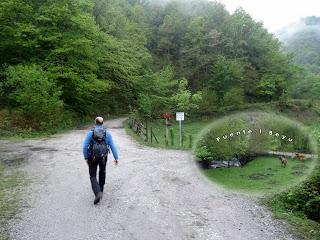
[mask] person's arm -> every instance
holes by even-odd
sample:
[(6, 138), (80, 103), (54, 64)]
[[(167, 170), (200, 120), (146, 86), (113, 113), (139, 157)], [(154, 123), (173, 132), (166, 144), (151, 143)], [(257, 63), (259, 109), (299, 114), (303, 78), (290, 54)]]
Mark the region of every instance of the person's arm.
[(88, 160), (88, 148), (90, 144), (90, 140), (91, 142), (93, 132), (91, 131), (89, 132), (88, 132), (85, 139), (83, 143), (83, 155), (85, 160)]
[(118, 161), (118, 153), (112, 138), (112, 136), (107, 130), (106, 135), (106, 141), (107, 145), (111, 148), (112, 153), (115, 160), (116, 161)]

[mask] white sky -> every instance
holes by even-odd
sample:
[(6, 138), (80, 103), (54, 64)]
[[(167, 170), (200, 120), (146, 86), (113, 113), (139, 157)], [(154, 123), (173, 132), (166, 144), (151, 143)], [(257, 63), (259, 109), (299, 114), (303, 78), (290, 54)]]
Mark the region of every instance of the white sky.
[(287, 25), (291, 23), (299, 21), (300, 17), (311, 16), (320, 16), (320, 0), (259, 0), (217, 0), (222, 2), (231, 13), (239, 6), (242, 6), (244, 10), (250, 14), (256, 21), (262, 21), (264, 25), (269, 31), (274, 32)]

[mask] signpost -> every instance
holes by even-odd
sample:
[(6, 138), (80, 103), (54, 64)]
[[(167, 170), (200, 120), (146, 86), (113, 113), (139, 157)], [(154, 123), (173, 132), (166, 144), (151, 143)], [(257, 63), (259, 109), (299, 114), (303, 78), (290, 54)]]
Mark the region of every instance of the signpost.
[(182, 146), (182, 121), (184, 121), (184, 112), (176, 112), (176, 120), (179, 121), (180, 136), (179, 141), (180, 139), (179, 143), (180, 141), (180, 146)]

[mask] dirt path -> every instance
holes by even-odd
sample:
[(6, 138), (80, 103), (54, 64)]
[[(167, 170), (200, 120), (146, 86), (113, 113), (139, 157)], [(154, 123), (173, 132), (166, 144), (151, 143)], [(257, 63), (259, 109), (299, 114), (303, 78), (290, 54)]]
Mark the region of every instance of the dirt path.
[[(93, 240), (128, 239), (132, 240), (181, 239), (225, 239), (229, 240), (244, 239), (248, 240), (257, 239), (294, 239), (287, 232), (283, 224), (272, 219), (269, 212), (247, 197), (225, 192), (207, 181), (199, 172), (192, 162), (190, 153), (185, 151), (157, 149), (139, 145), (127, 136), (122, 126), (123, 118), (107, 122), (107, 126), (110, 128), (120, 153), (120, 163), (116, 168), (110, 160), (107, 166), (106, 190), (102, 202), (97, 205), (93, 205), (93, 194), (91, 190), (87, 167), (82, 157), (81, 145), (87, 130), (76, 130), (44, 140), (36, 140), (17, 143), (15, 149), (19, 149), (20, 153), (26, 151), (28, 159), (22, 168), (33, 181), (23, 194), (22, 210), (17, 219), (10, 224), (10, 234), (12, 239), (49, 240)], [(0, 147), (10, 153), (8, 142), (2, 141)]]

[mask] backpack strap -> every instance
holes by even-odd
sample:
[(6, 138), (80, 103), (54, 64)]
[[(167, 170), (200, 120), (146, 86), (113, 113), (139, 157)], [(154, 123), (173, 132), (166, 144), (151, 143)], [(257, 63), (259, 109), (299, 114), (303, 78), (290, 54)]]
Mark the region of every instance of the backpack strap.
[(95, 128), (94, 128), (90, 131), (92, 131), (92, 141), (95, 137)]
[(107, 141), (107, 137), (108, 129), (106, 128), (104, 128), (105, 140), (107, 146), (108, 152), (109, 154), (110, 152), (110, 147)]

